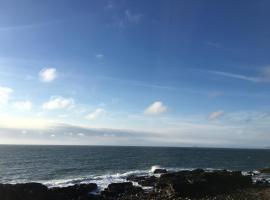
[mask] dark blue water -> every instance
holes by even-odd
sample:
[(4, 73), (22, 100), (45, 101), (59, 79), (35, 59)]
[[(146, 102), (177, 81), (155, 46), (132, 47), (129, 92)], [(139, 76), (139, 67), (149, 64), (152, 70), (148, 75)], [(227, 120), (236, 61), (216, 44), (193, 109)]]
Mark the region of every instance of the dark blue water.
[(50, 186), (63, 185), (67, 185), (82, 182), (96, 182), (102, 185), (111, 182), (122, 181), (128, 174), (135, 173), (141, 174), (149, 172), (151, 166), (156, 165), (171, 169), (183, 169), (202, 168), (223, 169), (240, 170), (244, 171), (253, 170), (270, 166), (270, 150), (236, 149), (218, 149), (196, 148), (176, 148), (142, 147), (115, 147), (93, 146), (12, 146), (0, 145), (0, 183), (8, 183), (36, 181), (44, 183)]

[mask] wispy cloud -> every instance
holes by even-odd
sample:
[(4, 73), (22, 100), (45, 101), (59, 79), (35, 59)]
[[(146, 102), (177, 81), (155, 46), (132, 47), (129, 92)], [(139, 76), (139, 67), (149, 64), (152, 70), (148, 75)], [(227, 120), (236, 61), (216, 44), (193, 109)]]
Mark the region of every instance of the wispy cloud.
[(56, 20), (52, 21), (44, 22), (32, 24), (21, 24), (10, 26), (0, 27), (0, 31), (9, 31), (22, 30), (27, 29), (40, 28), (46, 26), (57, 24), (64, 22), (66, 20)]
[(62, 109), (66, 109), (70, 108), (74, 106), (74, 100), (71, 98), (66, 98), (59, 96), (52, 96), (50, 100), (44, 103), (42, 107), (44, 108), (42, 109), (51, 110)]
[(118, 28), (123, 29), (130, 25), (135, 24), (137, 24), (142, 20), (143, 14), (139, 13), (133, 13), (131, 10), (127, 9), (123, 12), (125, 13), (120, 17), (118, 16), (114, 16), (113, 20), (114, 20), (113, 24), (117, 26)]
[(54, 68), (43, 68), (39, 73), (39, 77), (42, 82), (50, 82), (54, 81), (57, 77), (57, 70)]
[(116, 82), (123, 83), (127, 86), (140, 87), (152, 89), (162, 90), (166, 90), (168, 91), (186, 93), (193, 94), (211, 97), (216, 97), (221, 96), (225, 93), (218, 91), (210, 91), (204, 90), (206, 91), (193, 89), (187, 88), (183, 88), (169, 85), (165, 85), (153, 83), (145, 81), (134, 80), (130, 79), (125, 79), (116, 77), (106, 76), (99, 76), (96, 78), (109, 81), (113, 81), (113, 83), (118, 83)]
[(261, 79), (257, 77), (253, 77), (239, 74), (230, 73), (219, 71), (210, 71), (211, 73), (222, 76), (230, 78), (238, 79), (247, 81), (256, 82), (261, 82)]
[(209, 71), (210, 73), (226, 77), (236, 79), (247, 81), (254, 82), (254, 83), (265, 82), (270, 82), (270, 66), (266, 66), (268, 67), (261, 68), (259, 71), (258, 75), (254, 76), (250, 76), (241, 74), (231, 73), (220, 71)]
[(126, 10), (125, 13), (125, 18), (129, 23), (133, 23), (137, 24), (141, 19), (143, 15), (141, 14), (137, 14), (133, 13), (129, 10)]
[(220, 118), (220, 117), (224, 115), (224, 111), (223, 110), (220, 110), (213, 112), (209, 114), (209, 120), (216, 120)]
[(0, 86), (0, 106), (8, 103), (8, 102), (10, 98), (10, 96), (13, 91), (11, 88), (5, 87)]
[(98, 108), (95, 110), (91, 113), (90, 113), (85, 117), (90, 120), (94, 120), (98, 118), (99, 117), (101, 117), (105, 115), (106, 113), (106, 111), (105, 110), (101, 108)]
[(144, 87), (149, 88), (160, 89), (171, 90), (175, 90), (176, 88), (169, 86), (162, 85), (149, 83), (148, 82), (140, 81), (129, 79), (124, 79), (115, 77), (105, 76), (99, 76), (98, 78), (106, 80), (114, 81), (123, 82), (126, 84), (133, 86)]
[(102, 54), (98, 54), (95, 56), (97, 59), (101, 59), (104, 58), (104, 55)]
[(159, 115), (164, 113), (167, 112), (167, 107), (160, 101), (156, 101), (154, 102), (153, 102), (150, 106), (145, 109), (144, 114), (149, 115)]
[(24, 111), (28, 111), (32, 109), (32, 102), (27, 100), (28, 101), (18, 101), (13, 103), (14, 107), (19, 110)]

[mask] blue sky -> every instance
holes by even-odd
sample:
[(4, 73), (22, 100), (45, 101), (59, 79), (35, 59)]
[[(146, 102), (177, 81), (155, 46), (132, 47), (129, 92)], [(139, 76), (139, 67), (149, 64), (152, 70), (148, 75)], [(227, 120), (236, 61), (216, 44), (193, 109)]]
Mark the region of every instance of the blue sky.
[(270, 48), (269, 1), (180, 1), (166, 0), (133, 1), (123, 0), (115, 1), (95, 0), (66, 1), (2, 0), (0, 11), (0, 143), (33, 144), (75, 144), (185, 146), (256, 147), (264, 148), (269, 146), (270, 110), (269, 101), (270, 63), (269, 52)]

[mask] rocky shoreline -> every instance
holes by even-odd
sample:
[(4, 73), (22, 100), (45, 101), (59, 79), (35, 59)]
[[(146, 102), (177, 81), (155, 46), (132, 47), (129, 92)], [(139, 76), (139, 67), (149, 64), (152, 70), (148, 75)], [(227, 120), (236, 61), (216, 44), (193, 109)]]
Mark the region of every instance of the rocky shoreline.
[(270, 184), (265, 180), (261, 180), (254, 183), (251, 175), (244, 175), (239, 171), (234, 171), (218, 170), (210, 172), (199, 169), (191, 171), (168, 172), (164, 169), (157, 169), (154, 173), (159, 174), (156, 176), (138, 176), (132, 175), (127, 178), (127, 182), (121, 183), (112, 183), (105, 189), (97, 193), (98, 187), (96, 183), (82, 184), (67, 187), (49, 188), (39, 183), (11, 184), (0, 184), (0, 199), (3, 200), (270, 200)]

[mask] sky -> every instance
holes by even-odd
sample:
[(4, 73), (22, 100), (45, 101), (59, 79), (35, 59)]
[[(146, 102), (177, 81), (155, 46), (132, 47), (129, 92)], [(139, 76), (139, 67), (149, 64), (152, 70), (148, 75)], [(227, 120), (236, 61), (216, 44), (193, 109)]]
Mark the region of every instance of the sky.
[(217, 147), (268, 148), (270, 143), (270, 55), (270, 41), (269, 10), (270, 2), (266, 0), (225, 1), (203, 0), (151, 0), (147, 1), (119, 0), (60, 0), (56, 1), (50, 0), (39, 1), (33, 0), (1, 0), (0, 13), (0, 144), (116, 145)]

